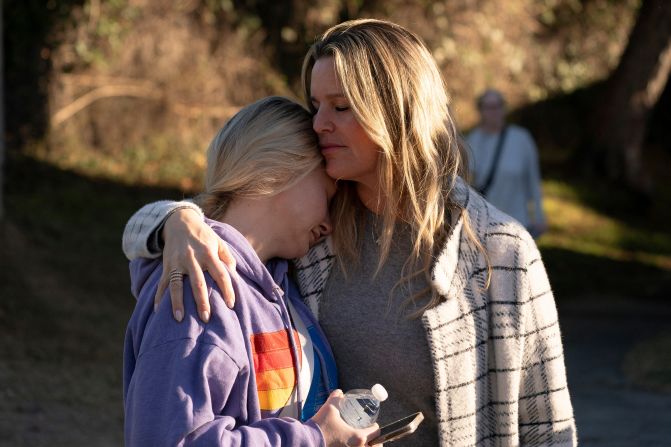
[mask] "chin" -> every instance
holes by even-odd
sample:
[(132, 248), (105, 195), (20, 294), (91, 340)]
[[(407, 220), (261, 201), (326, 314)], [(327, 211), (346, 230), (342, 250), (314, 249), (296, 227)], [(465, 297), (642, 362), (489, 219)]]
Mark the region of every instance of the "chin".
[(297, 253), (292, 259), (300, 258), (308, 254), (309, 250), (310, 250), (311, 246), (309, 243), (305, 243), (307, 244), (300, 250), (299, 249)]
[(338, 170), (335, 162), (328, 162), (327, 160), (326, 167), (326, 172), (328, 176), (334, 179), (338, 179), (339, 177), (337, 176), (338, 172)]
[(328, 164), (327, 163), (326, 170), (327, 175), (333, 179), (338, 180), (352, 180), (351, 170), (345, 169), (341, 166), (336, 163)]
[(301, 249), (289, 250), (285, 251), (287, 252), (281, 254), (279, 257), (290, 260), (292, 259), (296, 259), (300, 258), (304, 256), (308, 253), (309, 249), (309, 246), (306, 247)]

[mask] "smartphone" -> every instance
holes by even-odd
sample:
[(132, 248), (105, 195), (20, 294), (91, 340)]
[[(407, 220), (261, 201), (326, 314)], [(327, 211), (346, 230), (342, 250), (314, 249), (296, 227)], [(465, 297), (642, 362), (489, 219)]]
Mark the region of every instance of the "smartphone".
[(424, 419), (423, 413), (419, 412), (411, 415), (391, 423), (380, 428), (380, 432), (379, 436), (369, 442), (368, 445), (372, 445), (391, 442), (399, 439), (413, 433)]

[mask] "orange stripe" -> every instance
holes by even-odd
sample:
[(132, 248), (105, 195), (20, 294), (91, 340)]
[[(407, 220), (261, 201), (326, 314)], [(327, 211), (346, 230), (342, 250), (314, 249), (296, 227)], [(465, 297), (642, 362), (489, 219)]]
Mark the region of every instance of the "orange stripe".
[(295, 384), (296, 380), (293, 368), (286, 368), (260, 372), (256, 372), (257, 391), (267, 391), (291, 387), (292, 389)]
[(258, 397), (261, 410), (271, 411), (282, 408), (286, 406), (293, 391), (293, 387), (281, 389), (264, 391), (258, 391)]
[[(257, 373), (270, 370), (293, 367), (292, 351), (290, 345), (287, 330), (281, 330), (276, 332), (255, 334), (251, 335), (251, 344), (255, 370)], [(298, 348), (300, 344), (297, 332), (292, 330)], [(300, 349), (297, 349), (299, 355), (298, 364), (300, 365), (302, 361), (302, 354)]]

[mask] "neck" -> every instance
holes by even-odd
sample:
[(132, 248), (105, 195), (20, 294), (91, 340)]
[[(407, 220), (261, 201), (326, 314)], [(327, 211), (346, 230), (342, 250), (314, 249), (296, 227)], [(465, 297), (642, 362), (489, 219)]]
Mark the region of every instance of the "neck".
[(488, 133), (494, 134), (499, 133), (503, 130), (504, 124), (505, 123), (482, 123), (480, 126), (482, 130)]
[(383, 197), (379, 188), (379, 186), (376, 182), (374, 185), (365, 183), (357, 183), (356, 188), (358, 197), (365, 207), (372, 212), (377, 215), (381, 214), (386, 202)]
[(272, 232), (271, 219), (267, 218), (268, 214), (265, 210), (265, 201), (262, 199), (239, 199), (233, 201), (229, 206), (220, 221), (232, 226), (244, 236), (253, 248), (260, 260), (264, 263), (269, 259), (275, 256), (274, 252)]

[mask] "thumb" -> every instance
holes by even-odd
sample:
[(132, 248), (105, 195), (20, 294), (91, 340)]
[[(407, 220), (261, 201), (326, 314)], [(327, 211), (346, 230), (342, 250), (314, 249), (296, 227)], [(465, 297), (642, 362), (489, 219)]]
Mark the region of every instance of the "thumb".
[(336, 389), (329, 395), (329, 399), (342, 397), (344, 394), (342, 390), (340, 389)]

